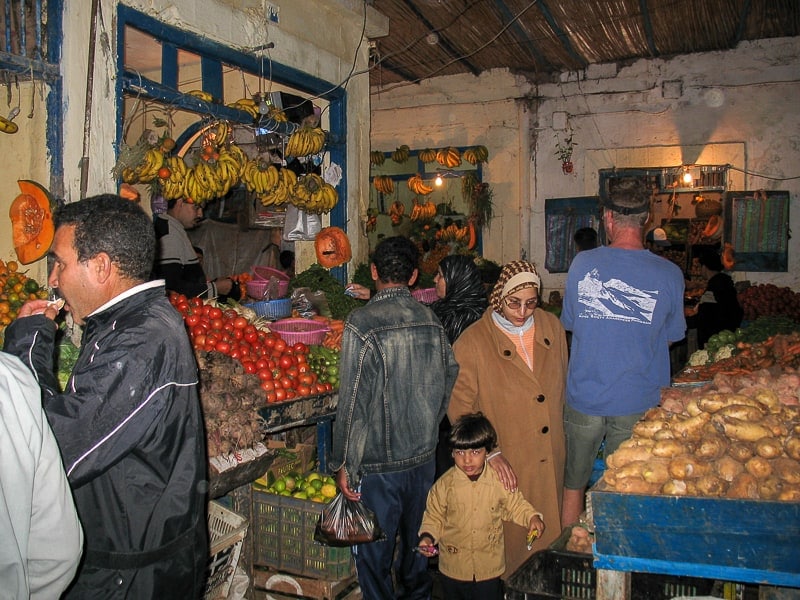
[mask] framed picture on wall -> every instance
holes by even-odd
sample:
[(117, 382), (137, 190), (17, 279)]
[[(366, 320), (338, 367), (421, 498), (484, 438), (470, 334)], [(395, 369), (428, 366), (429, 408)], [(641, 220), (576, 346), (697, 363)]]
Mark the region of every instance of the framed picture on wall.
[(733, 270), (738, 271), (769, 272), (786, 272), (788, 268), (789, 216), (790, 195), (788, 191), (735, 191), (727, 192), (724, 203), (725, 241), (733, 246), (735, 261)]

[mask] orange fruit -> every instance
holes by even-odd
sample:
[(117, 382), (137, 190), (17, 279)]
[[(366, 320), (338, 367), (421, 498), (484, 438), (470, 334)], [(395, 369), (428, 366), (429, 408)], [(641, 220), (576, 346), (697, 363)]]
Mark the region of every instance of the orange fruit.
[(159, 169), (157, 174), (160, 179), (167, 179), (171, 176), (171, 171), (168, 167), (164, 166)]

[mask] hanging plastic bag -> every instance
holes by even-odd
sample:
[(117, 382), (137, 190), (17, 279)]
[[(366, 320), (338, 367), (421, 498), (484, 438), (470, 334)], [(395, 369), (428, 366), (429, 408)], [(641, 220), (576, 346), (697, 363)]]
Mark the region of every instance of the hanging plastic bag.
[(286, 210), (283, 234), (283, 239), (289, 241), (307, 241), (314, 240), (316, 236), (322, 228), (320, 215), (315, 214), (310, 214), (298, 208), (292, 204), (288, 204)]
[(322, 510), (315, 529), (314, 539), (323, 545), (340, 547), (385, 540), (386, 537), (378, 522), (375, 513), (369, 509), (361, 501), (351, 501), (340, 493)]

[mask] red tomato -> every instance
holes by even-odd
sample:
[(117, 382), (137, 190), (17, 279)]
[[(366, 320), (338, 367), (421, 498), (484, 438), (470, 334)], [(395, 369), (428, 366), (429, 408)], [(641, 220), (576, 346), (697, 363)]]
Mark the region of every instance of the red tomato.
[(276, 342), (276, 338), (273, 336), (269, 335), (265, 337), (264, 342), (263, 342), (265, 347), (270, 349), (274, 348)]
[(333, 390), (333, 387), (331, 383), (330, 382), (326, 382), (324, 383), (325, 391), (328, 392), (329, 392)]
[(184, 302), (179, 302), (176, 306), (176, 308), (180, 313), (184, 315), (188, 313), (189, 311), (189, 307), (188, 303)]
[(308, 347), (303, 342), (298, 342), (293, 345), (292, 350), (293, 354), (297, 355), (302, 354), (308, 354)]
[(265, 368), (258, 368), (257, 371), (257, 375), (261, 381), (271, 381), (274, 379), (272, 370)]
[(218, 330), (222, 330), (224, 325), (224, 323), (222, 319), (218, 317), (219, 318), (211, 318), (209, 314), (209, 324), (211, 329)]
[(266, 402), (269, 403), (276, 403), (277, 401), (276, 393), (273, 391), (268, 391), (266, 395)]
[(271, 368), (269, 366), (268, 360), (264, 358), (259, 358), (256, 362), (257, 369)]
[(244, 337), (244, 333), (243, 329), (239, 329), (235, 328), (233, 331), (233, 337), (237, 340), (242, 340)]
[(207, 330), (205, 326), (201, 323), (196, 324), (198, 325), (193, 326), (191, 332), (194, 337), (206, 334)]
[(286, 347), (286, 342), (281, 338), (277, 338), (274, 345), (273, 350), (274, 350), (279, 353), (283, 353), (285, 351)]
[[(313, 386), (316, 382), (316, 378), (315, 374), (311, 373), (303, 373), (299, 375), (298, 380), (301, 386)], [(298, 389), (299, 392), (299, 386)]]
[(256, 343), (259, 339), (257, 332), (253, 332), (245, 330), (244, 335), (244, 339), (250, 343), (252, 344)]
[(193, 308), (201, 308), (205, 305), (204, 304), (201, 298), (197, 297), (193, 297), (188, 300), (189, 305)]
[(285, 375), (281, 377), (279, 381), (280, 385), (283, 389), (288, 389), (293, 388), (296, 384), (295, 380), (291, 376)]
[(196, 348), (201, 348), (205, 345), (206, 341), (206, 337), (205, 333), (200, 335), (194, 335), (192, 336), (195, 349)]
[(320, 382), (316, 382), (318, 383), (315, 383), (315, 387), (316, 393), (325, 393), (326, 391), (326, 385)]
[(208, 313), (207, 313), (209, 317), (212, 321), (218, 319), (222, 319), (223, 315), (223, 311), (217, 307), (209, 307)]
[(298, 396), (308, 396), (312, 395), (312, 390), (309, 385), (302, 384), (298, 386), (296, 391)]
[(245, 318), (241, 316), (237, 316), (233, 321), (233, 324), (236, 329), (245, 329), (249, 324), (246, 318)]
[(230, 308), (228, 309), (224, 309), (223, 312), (223, 317), (226, 319), (231, 320), (236, 319), (239, 315), (234, 309)]
[(231, 353), (231, 344), (226, 341), (220, 340), (215, 344), (214, 349), (218, 352), (225, 354)]
[(293, 378), (297, 378), (299, 375), (299, 371), (298, 366), (294, 365), (285, 370), (285, 374), (290, 376)]
[(296, 391), (293, 389), (290, 389), (286, 390), (286, 399), (288, 400), (293, 399), (298, 396), (297, 395)]
[(279, 402), (283, 401), (287, 399), (287, 393), (285, 389), (276, 387), (274, 391), (275, 397), (277, 402)]
[(313, 372), (310, 365), (306, 362), (300, 362), (298, 365), (298, 373), (303, 374), (311, 372)]
[(278, 361), (278, 365), (280, 368), (285, 370), (288, 369), (294, 365), (294, 363), (291, 356), (287, 355), (282, 355)]
[(187, 314), (184, 319), (187, 326), (191, 328), (199, 324), (200, 322), (200, 316), (196, 314)]
[(251, 360), (243, 360), (242, 363), (245, 373), (251, 374), (255, 374), (257, 372), (256, 363)]

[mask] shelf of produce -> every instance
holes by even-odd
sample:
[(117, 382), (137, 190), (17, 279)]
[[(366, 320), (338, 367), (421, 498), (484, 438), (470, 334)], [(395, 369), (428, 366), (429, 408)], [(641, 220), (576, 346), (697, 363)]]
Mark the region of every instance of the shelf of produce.
[[(319, 462), (319, 470), (325, 472), (331, 437), (331, 422), (334, 418), (339, 394), (331, 393), (304, 397), (289, 401), (274, 404), (258, 409), (259, 414), (264, 421), (263, 432), (267, 434), (277, 433), (297, 427), (316, 424), (317, 428), (317, 454)], [(247, 456), (236, 466), (219, 472), (212, 467), (209, 473), (209, 498), (219, 498), (236, 488), (250, 483), (265, 473), (279, 454), (273, 450), (269, 450), (257, 456)]]
[(776, 501), (666, 496), (652, 496), (606, 491), (602, 481), (589, 491), (595, 524), (594, 564), (597, 569), (670, 574), (800, 588), (800, 555), (797, 551), (797, 541), (800, 537), (800, 503)]

